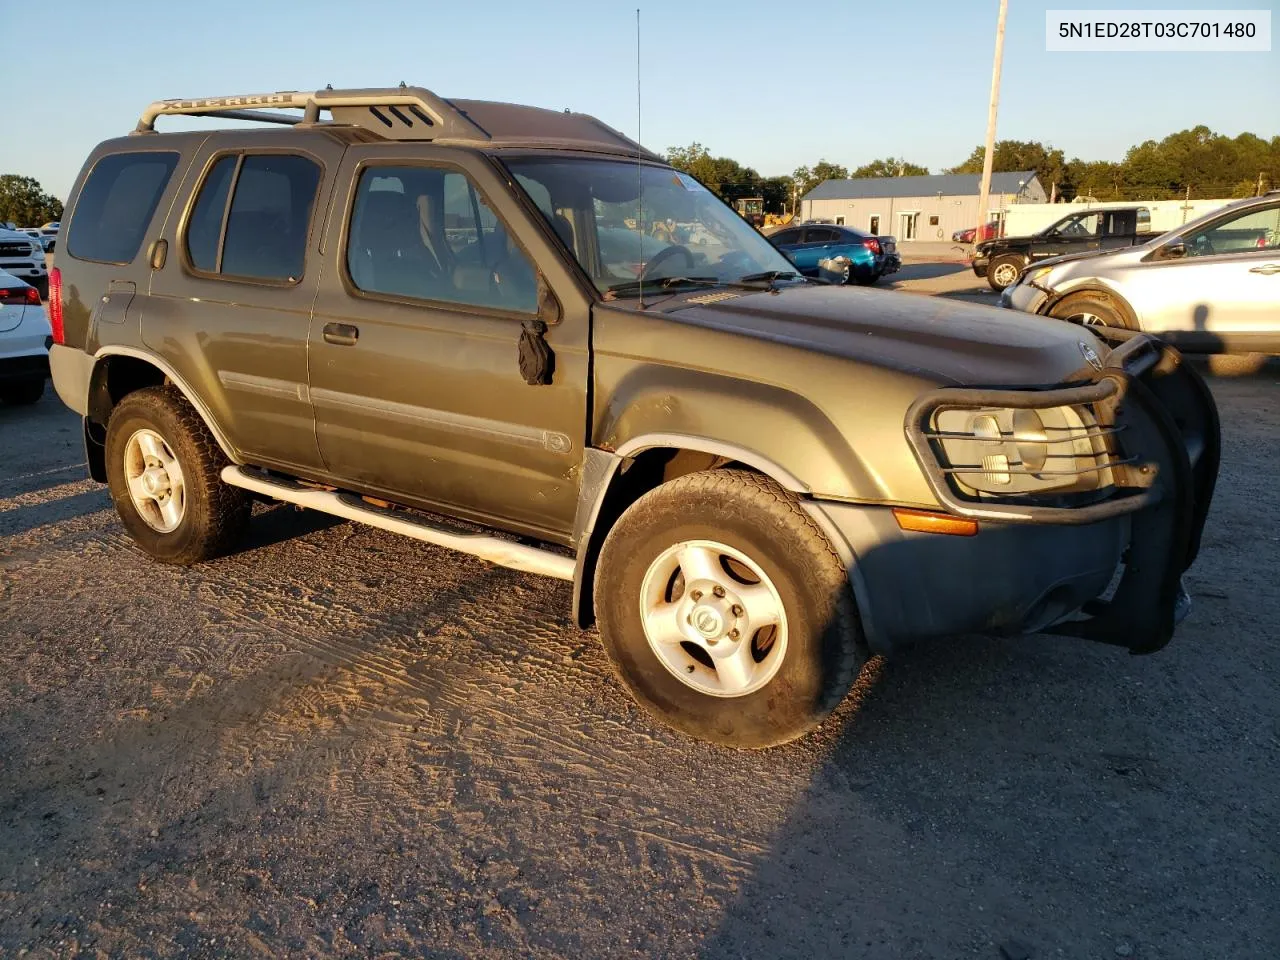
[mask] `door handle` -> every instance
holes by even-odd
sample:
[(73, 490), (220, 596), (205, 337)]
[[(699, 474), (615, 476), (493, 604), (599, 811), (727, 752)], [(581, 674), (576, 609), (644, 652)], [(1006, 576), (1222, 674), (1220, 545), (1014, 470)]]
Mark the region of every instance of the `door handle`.
[(326, 342), (336, 345), (351, 346), (356, 345), (359, 334), (358, 328), (352, 324), (330, 323), (323, 327), (323, 337)]
[(1280, 273), (1280, 263), (1273, 263), (1251, 268), (1248, 272), (1269, 275)]

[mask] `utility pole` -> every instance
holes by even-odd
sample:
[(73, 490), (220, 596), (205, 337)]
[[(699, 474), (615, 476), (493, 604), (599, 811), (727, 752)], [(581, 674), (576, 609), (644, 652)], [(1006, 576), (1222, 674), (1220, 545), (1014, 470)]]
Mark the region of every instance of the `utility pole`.
[(1258, 176), (1256, 196), (1262, 196), (1263, 192), (1264, 172), (1260, 171)]
[(980, 240), (983, 228), (986, 223), (992, 170), (1004, 40), (1008, 0), (1000, 0), (996, 37), (988, 119), (986, 135), (984, 160), (979, 192), (978, 223), (975, 239)]

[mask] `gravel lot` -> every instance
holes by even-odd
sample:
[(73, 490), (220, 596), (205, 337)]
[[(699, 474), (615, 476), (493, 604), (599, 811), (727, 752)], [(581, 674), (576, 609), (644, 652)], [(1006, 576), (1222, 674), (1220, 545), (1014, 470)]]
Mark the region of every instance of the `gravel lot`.
[(961, 638), (870, 663), (844, 707), (816, 735), (787, 748), (749, 755), (695, 744), (650, 722), (614, 682), (595, 636), (569, 624), (567, 585), (520, 575), (373, 530), (283, 508), (261, 509), (243, 553), (186, 571), (152, 564), (125, 538), (102, 488), (83, 478), (77, 421), (51, 393), (33, 409), (0, 409), (0, 957), (304, 956), (825, 957), (1269, 958), (1280, 956), (1280, 843), (1277, 839), (1280, 577), (1280, 371), (1274, 363), (1255, 376), (1213, 380), (1226, 431), (1222, 476), (1200, 559), (1188, 579), (1197, 605), (1170, 648), (1146, 658), (1063, 638)]

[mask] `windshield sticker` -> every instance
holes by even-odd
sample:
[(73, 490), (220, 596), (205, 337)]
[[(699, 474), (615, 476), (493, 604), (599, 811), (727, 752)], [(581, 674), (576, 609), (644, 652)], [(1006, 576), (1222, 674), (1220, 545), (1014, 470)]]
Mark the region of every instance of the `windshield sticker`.
[(673, 179), (676, 184), (683, 186), (686, 190), (696, 192), (702, 192), (707, 189), (691, 177), (682, 173), (676, 173)]

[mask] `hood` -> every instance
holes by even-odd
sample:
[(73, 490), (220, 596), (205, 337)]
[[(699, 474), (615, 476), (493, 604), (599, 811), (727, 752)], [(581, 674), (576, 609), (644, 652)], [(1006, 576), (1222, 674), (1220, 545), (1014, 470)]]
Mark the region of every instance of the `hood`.
[(679, 322), (771, 341), (932, 379), (939, 384), (1011, 386), (1058, 383), (1084, 366), (1082, 344), (1105, 353), (1096, 340), (1073, 324), (1014, 311), (906, 293), (850, 287), (805, 285), (768, 293), (749, 293), (701, 305), (682, 300), (657, 308)]
[[(1052, 267), (1071, 262), (1095, 259), (1099, 257), (1115, 254), (1118, 250), (1092, 250), (1061, 255), (1033, 261), (1029, 266), (1027, 270), (1038, 269), (1045, 267)], [(1134, 248), (1121, 248), (1126, 252)]]
[(1126, 263), (1140, 260), (1149, 254), (1159, 244), (1153, 240), (1143, 244), (1107, 250), (1097, 250), (1067, 254), (1035, 261), (1028, 266), (1028, 272), (1045, 267), (1051, 268), (1069, 264), (1086, 263), (1091, 271), (1095, 261), (1102, 261), (1109, 264)]

